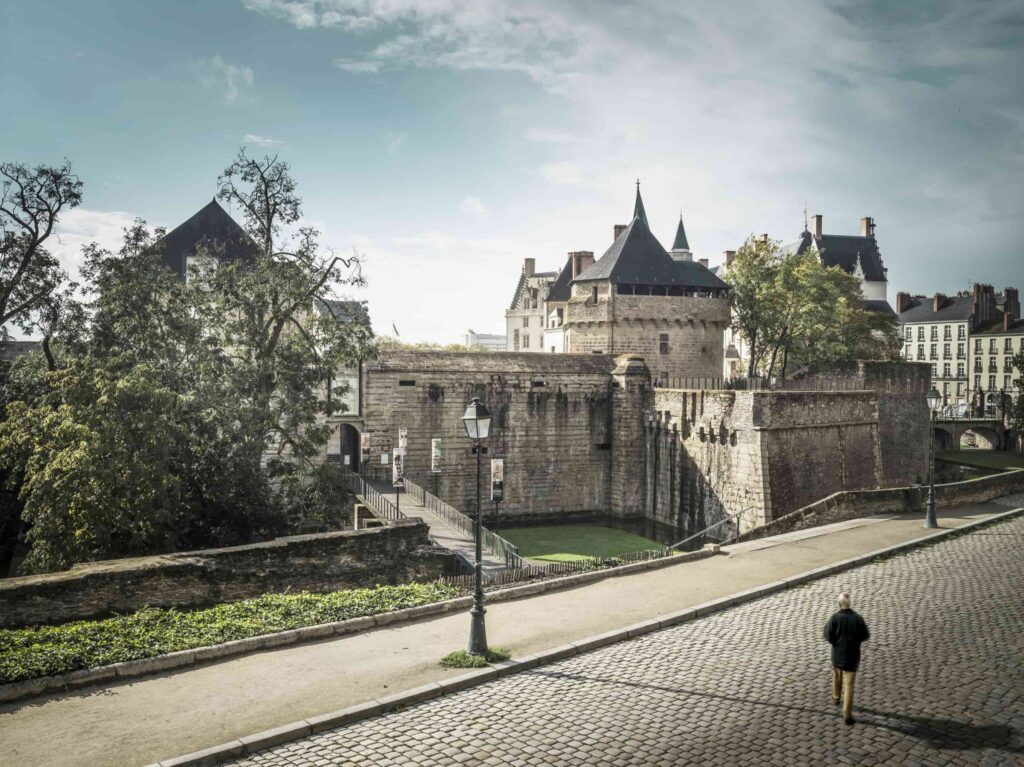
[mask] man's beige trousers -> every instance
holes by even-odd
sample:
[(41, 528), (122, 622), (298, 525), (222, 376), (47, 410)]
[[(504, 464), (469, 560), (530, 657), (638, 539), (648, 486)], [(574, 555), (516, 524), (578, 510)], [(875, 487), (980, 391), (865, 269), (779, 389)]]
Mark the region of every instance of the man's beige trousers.
[(833, 683), (832, 696), (834, 701), (839, 701), (842, 693), (845, 689), (845, 696), (843, 696), (843, 705), (842, 710), (844, 719), (852, 718), (852, 710), (855, 682), (856, 672), (843, 671), (834, 667), (833, 670)]

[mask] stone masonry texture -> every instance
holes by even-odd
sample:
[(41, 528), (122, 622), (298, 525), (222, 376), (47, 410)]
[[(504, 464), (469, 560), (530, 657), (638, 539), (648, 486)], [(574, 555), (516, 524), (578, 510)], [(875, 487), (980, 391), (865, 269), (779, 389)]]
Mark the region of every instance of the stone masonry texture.
[[(926, 457), (928, 425), (922, 397), (928, 384), (926, 366), (873, 364), (856, 372), (865, 385), (857, 391), (733, 391), (654, 388), (649, 348), (642, 354), (457, 354), (438, 352), (388, 352), (362, 366), (363, 418), (358, 427), (370, 437), (369, 465), (382, 472), (379, 457), (397, 447), (400, 427), (409, 430), (405, 469), (410, 478), (469, 514), (475, 505), (475, 461), (460, 418), (471, 397), (478, 396), (493, 411), (492, 434), (483, 465), (482, 485), (485, 514), (496, 513), (489, 499), (489, 458), (504, 458), (505, 488), (500, 511), (503, 523), (528, 523), (602, 517), (670, 544), (744, 509), (740, 522), (744, 532), (837, 492), (909, 484), (919, 476)], [(441, 473), (430, 475), (430, 445), (433, 438), (442, 439)], [(711, 539), (725, 539), (734, 533), (724, 525), (712, 531)], [(674, 297), (672, 301), (712, 302), (716, 300)], [(587, 311), (608, 309), (599, 302)]]
[(304, 591), (319, 592), (432, 579), (444, 574), (446, 558), (429, 546), (427, 525), (412, 519), (379, 528), (287, 537), (251, 545), (82, 564), (64, 572), (0, 580), (0, 627), (59, 622), (138, 610), (144, 607), (195, 607), (238, 600), (273, 592)]
[[(512, 676), (387, 715), (263, 751), (236, 763), (248, 767), (370, 766), (645, 767), (711, 766), (732, 767), (817, 767), (827, 765), (1007, 767), (1024, 764), (1024, 606), (1019, 567), (1024, 538), (1024, 518), (1018, 517), (694, 621)], [(822, 630), (842, 590), (848, 590), (872, 631), (857, 679), (853, 726), (846, 726), (830, 698), (831, 668)]]

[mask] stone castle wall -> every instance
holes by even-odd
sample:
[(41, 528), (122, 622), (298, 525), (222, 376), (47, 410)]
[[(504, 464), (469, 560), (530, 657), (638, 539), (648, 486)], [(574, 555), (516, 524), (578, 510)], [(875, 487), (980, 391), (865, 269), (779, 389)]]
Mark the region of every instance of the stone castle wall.
[[(504, 459), (505, 501), (500, 508), (501, 517), (555, 518), (575, 515), (607, 514), (611, 502), (609, 497), (613, 416), (611, 374), (615, 359), (605, 355), (391, 352), (363, 365), (365, 428), (370, 440), (370, 465), (379, 464), (380, 454), (398, 446), (399, 428), (408, 429), (406, 475), (466, 513), (474, 511), (476, 459), (461, 420), (469, 401), (476, 396), (490, 408), (493, 417), (487, 455), (483, 456), (482, 488), (485, 514), (495, 514), (490, 497), (490, 458)], [(441, 474), (430, 475), (431, 439), (442, 439)]]
[[(911, 483), (927, 455), (927, 416), (917, 404), (923, 393), (880, 383), (875, 388), (850, 391), (746, 391), (665, 389), (653, 387), (649, 367), (639, 355), (466, 354), (394, 352), (363, 366), (365, 426), (371, 442), (371, 465), (397, 444), (399, 427), (408, 428), (407, 475), (428, 489), (438, 488), (438, 495), (469, 514), (474, 510), (475, 459), (460, 419), (471, 397), (478, 396), (492, 409), (494, 420), (483, 472), (484, 510), (490, 518), (495, 509), (489, 502), (489, 458), (505, 459), (505, 497), (500, 512), (504, 521), (551, 520), (602, 516), (670, 543), (743, 509), (742, 530), (752, 529), (835, 492)], [(436, 478), (430, 475), (430, 440), (442, 438), (442, 473)], [(877, 382), (890, 381), (879, 369)], [(721, 527), (721, 538), (733, 530)]]
[(235, 601), (268, 593), (307, 591), (318, 592), (433, 579), (445, 574), (449, 556), (429, 547), (428, 529), (420, 520), (403, 520), (392, 525), (371, 529), (287, 537), (250, 545), (81, 564), (64, 572), (0, 579), (0, 627), (61, 622), (136, 611), (146, 606), (190, 608)]

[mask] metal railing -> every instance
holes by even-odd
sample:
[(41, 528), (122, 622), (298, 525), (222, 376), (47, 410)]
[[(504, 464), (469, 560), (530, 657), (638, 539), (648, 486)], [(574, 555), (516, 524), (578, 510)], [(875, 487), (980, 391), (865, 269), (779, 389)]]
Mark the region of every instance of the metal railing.
[(781, 380), (758, 377), (751, 378), (677, 377), (668, 377), (655, 382), (655, 388), (679, 390), (717, 390), (806, 392), (823, 391), (883, 391), (889, 393), (913, 393), (919, 391), (923, 394), (922, 383), (914, 378), (870, 379), (856, 375), (810, 375), (805, 377)]
[(392, 502), (367, 482), (362, 476), (351, 471), (345, 471), (345, 475), (348, 481), (351, 491), (365, 500), (374, 511), (375, 516), (392, 522), (407, 518)]
[(691, 541), (704, 535), (710, 530), (729, 522), (734, 518), (737, 518), (736, 534), (735, 539), (741, 534), (740, 530), (739, 519), (746, 511), (752, 511), (755, 507), (746, 507), (746, 508), (727, 516), (698, 532), (672, 545), (670, 548), (678, 548)]
[[(475, 538), (475, 521), (406, 477), (405, 483), (406, 491), (416, 501), (470, 538)], [(517, 569), (523, 567), (523, 561), (518, 552), (518, 548), (502, 537), (486, 528), (482, 528), (482, 546), (493, 552), (495, 556), (505, 562), (506, 568)]]

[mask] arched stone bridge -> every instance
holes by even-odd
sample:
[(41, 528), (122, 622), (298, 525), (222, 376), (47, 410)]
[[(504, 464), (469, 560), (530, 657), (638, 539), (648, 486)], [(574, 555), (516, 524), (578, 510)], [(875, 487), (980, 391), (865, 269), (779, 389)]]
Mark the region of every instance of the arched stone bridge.
[(962, 419), (936, 419), (935, 424), (935, 444), (937, 450), (956, 450), (962, 448), (978, 448), (992, 450), (1006, 449), (1008, 430), (1000, 419), (992, 418), (964, 418)]

